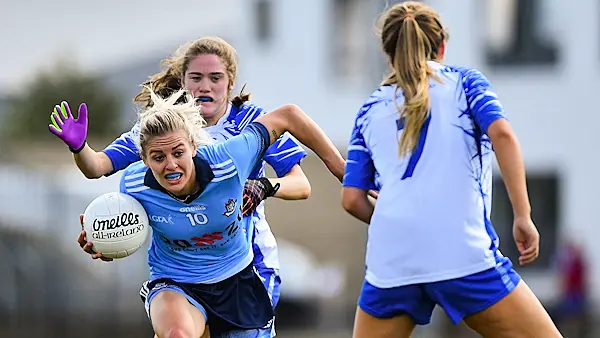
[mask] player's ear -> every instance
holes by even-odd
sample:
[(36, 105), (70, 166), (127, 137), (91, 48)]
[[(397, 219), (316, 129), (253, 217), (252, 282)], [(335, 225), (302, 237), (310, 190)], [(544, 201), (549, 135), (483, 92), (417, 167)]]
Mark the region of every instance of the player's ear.
[(437, 61), (442, 62), (444, 58), (445, 54), (446, 44), (446, 42), (447, 41), (443, 40), (438, 49), (437, 56)]

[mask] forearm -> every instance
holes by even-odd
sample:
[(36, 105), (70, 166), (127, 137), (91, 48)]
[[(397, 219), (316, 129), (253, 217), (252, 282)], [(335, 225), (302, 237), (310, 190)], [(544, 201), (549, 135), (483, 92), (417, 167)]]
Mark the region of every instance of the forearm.
[(280, 184), (279, 190), (275, 193), (274, 197), (279, 198), (285, 200), (301, 200), (306, 199), (310, 196), (311, 192), (311, 187), (309, 182), (304, 178), (295, 176), (285, 176), (281, 178), (269, 178), (269, 180), (273, 186)]
[(342, 205), (345, 210), (351, 215), (365, 223), (370, 224), (371, 220), (374, 210), (374, 203), (367, 197), (366, 193), (362, 194), (353, 193), (348, 190), (353, 188), (343, 188), (342, 193)]
[(507, 134), (496, 138), (493, 144), (499, 166), (513, 209), (514, 217), (529, 217), (531, 210), (527, 189), (525, 168), (521, 151), (520, 146), (516, 138), (513, 134)]
[[(321, 159), (327, 167), (340, 181), (343, 179), (345, 162), (341, 154), (319, 126), (306, 114), (298, 106), (292, 105), (286, 105), (272, 112), (276, 114), (272, 120), (266, 121), (270, 130), (272, 140), (271, 143), (278, 139), (281, 134), (287, 131), (299, 140), (303, 144), (315, 152)], [(269, 118), (269, 113), (259, 119)]]
[(362, 203), (355, 208), (351, 209), (349, 209), (346, 211), (356, 218), (367, 224), (370, 224), (371, 220), (374, 210), (374, 206), (369, 200), (365, 200), (365, 203)]
[(78, 167), (85, 177), (92, 179), (99, 178), (104, 175), (108, 173), (112, 170), (112, 164), (106, 155), (102, 152), (96, 152), (90, 147), (86, 144), (82, 150), (78, 153), (74, 155), (74, 159)]

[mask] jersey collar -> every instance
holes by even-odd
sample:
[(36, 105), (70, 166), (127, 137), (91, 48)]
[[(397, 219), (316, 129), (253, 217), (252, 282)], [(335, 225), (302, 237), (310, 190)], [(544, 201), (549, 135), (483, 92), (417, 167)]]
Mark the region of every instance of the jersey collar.
[(220, 118), (214, 126), (220, 126), (224, 125), (226, 121), (228, 121), (229, 118), (233, 111), (234, 107), (232, 103), (230, 102), (228, 102), (228, 106), (227, 106), (225, 114)]
[(144, 185), (149, 187), (153, 189), (161, 191), (182, 202), (188, 204), (195, 200), (204, 191), (207, 186), (215, 177), (210, 164), (197, 153), (193, 158), (193, 160), (196, 172), (196, 179), (200, 186), (200, 190), (196, 193), (187, 196), (185, 199), (181, 199), (174, 196), (161, 186), (154, 176), (151, 170), (148, 167), (144, 179)]

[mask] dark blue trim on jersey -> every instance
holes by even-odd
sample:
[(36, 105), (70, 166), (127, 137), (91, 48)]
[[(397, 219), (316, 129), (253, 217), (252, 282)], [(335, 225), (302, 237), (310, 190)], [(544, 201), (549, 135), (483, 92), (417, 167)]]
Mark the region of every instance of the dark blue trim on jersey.
[[(205, 189), (208, 184), (213, 180), (215, 176), (208, 162), (199, 156), (197, 153), (193, 158), (196, 174), (196, 180), (200, 187), (199, 191), (193, 194), (186, 196), (182, 203), (188, 204), (195, 200)], [(152, 172), (148, 167), (144, 179), (144, 185), (156, 190), (162, 191), (172, 197), (176, 197), (159, 184)]]
[[(424, 147), (427, 136), (430, 123), (431, 119), (431, 115), (430, 113), (422, 126), (420, 130), (418, 142), (411, 155), (406, 169), (401, 179), (403, 180), (412, 177), (417, 164), (421, 157)], [(397, 128), (399, 131), (405, 128), (405, 118), (403, 117), (397, 120)]]
[(263, 143), (260, 150), (258, 156), (258, 160), (259, 158), (261, 162), (267, 150), (271, 145), (269, 133), (267, 129), (262, 123), (254, 121), (245, 128), (243, 132), (247, 130), (253, 131), (262, 139)]

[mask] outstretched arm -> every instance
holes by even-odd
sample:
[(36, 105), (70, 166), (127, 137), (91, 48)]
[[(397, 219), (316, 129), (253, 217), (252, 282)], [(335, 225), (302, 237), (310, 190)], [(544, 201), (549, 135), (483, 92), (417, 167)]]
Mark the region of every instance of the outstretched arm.
[(342, 181), (344, 173), (345, 162), (341, 154), (319, 126), (299, 107), (295, 105), (289, 104), (278, 108), (255, 120), (265, 126), (270, 134), (270, 144), (273, 144), (284, 132), (288, 132), (309, 148), (315, 152), (324, 163), (332, 174)]
[(99, 178), (113, 171), (112, 163), (108, 156), (103, 152), (97, 152), (86, 144), (80, 152), (74, 154), (74, 159), (78, 167), (85, 177), (90, 179)]
[(67, 102), (63, 101), (60, 105), (56, 105), (51, 115), (51, 123), (48, 128), (52, 133), (65, 143), (74, 155), (74, 159), (78, 167), (85, 177), (92, 179), (97, 178), (111, 173), (115, 170), (120, 170), (125, 168), (129, 164), (140, 159), (128, 132), (116, 140), (103, 151), (96, 151), (87, 144), (88, 118), (88, 109), (86, 104), (82, 103), (79, 107), (77, 120), (75, 119)]

